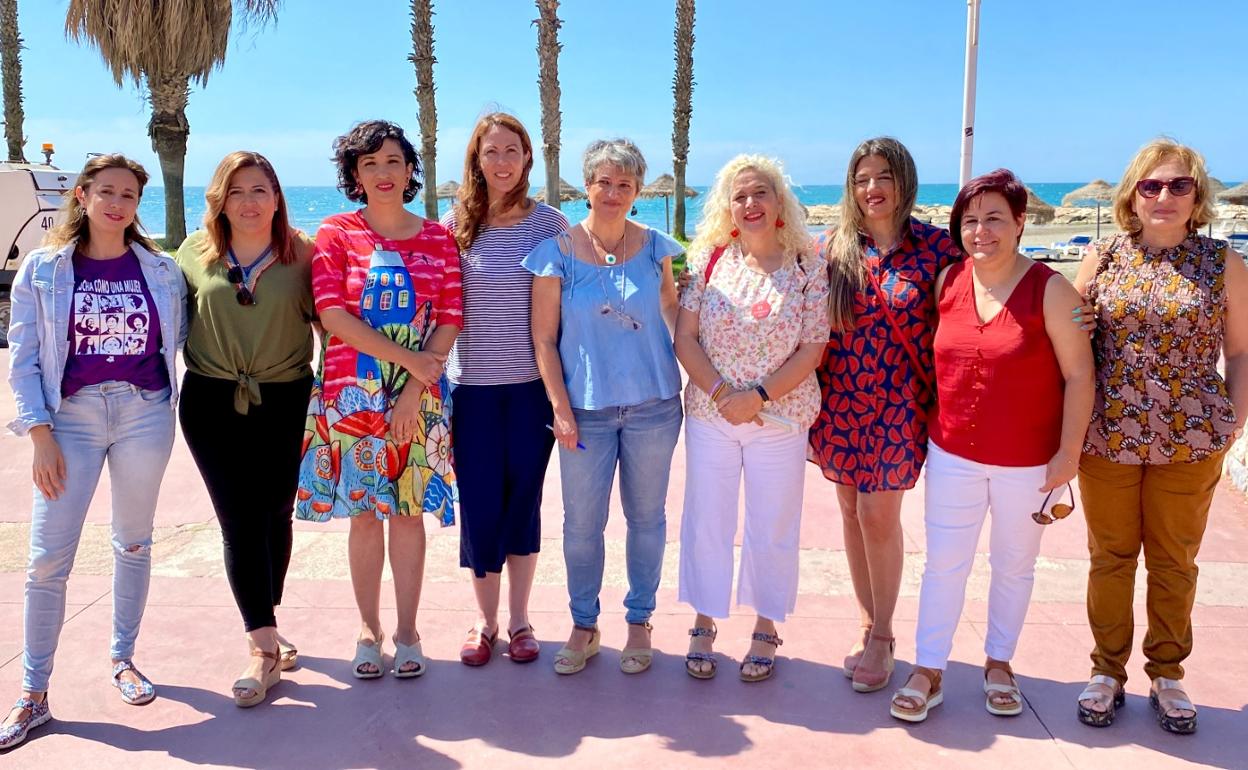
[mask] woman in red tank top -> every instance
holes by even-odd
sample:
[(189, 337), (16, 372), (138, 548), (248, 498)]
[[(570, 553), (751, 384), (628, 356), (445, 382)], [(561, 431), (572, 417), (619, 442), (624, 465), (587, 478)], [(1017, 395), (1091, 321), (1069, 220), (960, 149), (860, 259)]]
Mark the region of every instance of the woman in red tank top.
[(1027, 612), (1043, 527), (1030, 514), (1058, 500), (1075, 474), (1093, 403), (1093, 360), (1088, 335), (1069, 321), (1082, 300), (1068, 281), (1056, 272), (1017, 253), (1024, 224), (1027, 192), (1010, 171), (999, 170), (971, 180), (958, 194), (951, 216), (951, 235), (969, 259), (944, 269), (936, 281), (938, 321), (934, 344), (937, 399), (930, 415), (925, 501), (927, 556), (920, 597), (916, 665), (905, 686), (894, 696), (889, 713), (905, 721), (922, 721), (943, 698), (941, 685), (984, 518), (991, 509), (989, 606), (984, 685), (986, 710), (997, 716), (1013, 716), (1022, 712), (1023, 700), (1009, 665)]

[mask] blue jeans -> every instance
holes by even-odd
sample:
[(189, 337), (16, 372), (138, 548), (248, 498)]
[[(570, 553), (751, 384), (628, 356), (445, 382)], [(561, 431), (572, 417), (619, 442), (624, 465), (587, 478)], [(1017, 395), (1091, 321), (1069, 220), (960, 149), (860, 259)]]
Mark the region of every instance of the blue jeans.
[(576, 626), (595, 626), (600, 610), (599, 598), (605, 561), (604, 533), (608, 517), (609, 501), (618, 460), (620, 472), (620, 497), (627, 524), (626, 557), (629, 590), (624, 602), (628, 623), (645, 623), (655, 608), (666, 539), (665, 503), (671, 463), (683, 416), (679, 395), (665, 400), (654, 399), (637, 405), (596, 410), (573, 410), (583, 451), (560, 448), (560, 470), (564, 508), (564, 551), (572, 617)]
[(66, 583), (75, 557), (86, 515), (104, 464), (108, 460), (112, 494), (112, 543), (114, 554), (112, 660), (132, 658), (146, 601), (150, 579), (150, 549), (158, 492), (173, 444), (175, 416), (169, 402), (171, 389), (144, 391), (128, 383), (111, 381), (81, 389), (63, 401), (53, 416), (53, 434), (65, 459), (65, 491), (54, 501), (35, 490), (31, 522), (31, 546), (25, 593), (24, 690), (46, 693), (65, 612)]

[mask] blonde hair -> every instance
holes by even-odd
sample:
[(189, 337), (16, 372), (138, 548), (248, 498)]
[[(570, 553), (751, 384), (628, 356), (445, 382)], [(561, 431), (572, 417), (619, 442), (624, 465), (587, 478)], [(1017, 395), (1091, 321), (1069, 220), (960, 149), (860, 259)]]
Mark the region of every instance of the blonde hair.
[(731, 159), (718, 173), (703, 205), (702, 216), (696, 228), (696, 235), (688, 250), (691, 255), (700, 255), (732, 242), (734, 226), (731, 215), (732, 188), (737, 176), (748, 169), (761, 175), (772, 188), (780, 203), (780, 218), (785, 225), (776, 232), (786, 260), (811, 253), (812, 241), (807, 229), (805, 211), (788, 184), (781, 164), (778, 160), (761, 155), (741, 154)]
[(864, 263), (865, 253), (859, 236), (864, 229), (865, 217), (855, 198), (855, 177), (858, 164), (867, 156), (878, 156), (886, 162), (893, 177), (897, 201), (893, 224), (895, 232), (904, 237), (917, 197), (917, 172), (912, 156), (901, 142), (891, 137), (877, 137), (862, 142), (852, 153), (848, 163), (844, 190), (840, 206), (840, 222), (827, 250), (827, 256), (830, 267), (830, 301), (829, 312), (833, 330), (842, 332), (852, 328), (855, 322), (854, 305), (856, 294), (864, 288), (866, 279)]
[(1134, 209), (1134, 199), (1137, 183), (1165, 161), (1174, 160), (1187, 168), (1188, 174), (1196, 180), (1194, 208), (1188, 223), (1188, 232), (1195, 232), (1212, 222), (1217, 216), (1207, 170), (1203, 157), (1199, 152), (1168, 137), (1160, 137), (1141, 148), (1130, 162), (1114, 192), (1113, 213), (1117, 226), (1135, 238), (1141, 234), (1143, 226)]
[(284, 264), (296, 260), (295, 237), (289, 223), (285, 199), (275, 171), (270, 162), (261, 154), (249, 151), (236, 151), (229, 154), (219, 163), (205, 191), (206, 209), (203, 221), (209, 242), (201, 257), (201, 262), (206, 268), (219, 260), (223, 260), (230, 246), (231, 233), (230, 224), (224, 210), (230, 184), (237, 172), (245, 168), (259, 168), (265, 175), (274, 193), (276, 206), (271, 226), (272, 248), (277, 260)]
[[(54, 248), (60, 248), (75, 240), (80, 245), (87, 245), (90, 235), (89, 220), (85, 209), (77, 198), (76, 191), (79, 187), (85, 192), (89, 190), (97, 175), (108, 169), (122, 169), (132, 172), (138, 183), (138, 194), (140, 199), (149, 177), (142, 165), (120, 154), (105, 154), (95, 156), (89, 159), (76, 179), (74, 189), (66, 193), (60, 210), (62, 223), (49, 230), (43, 241), (43, 245)], [(137, 214), (125, 230), (124, 239), (127, 245), (137, 242), (152, 253), (160, 251), (159, 247), (145, 234)]]

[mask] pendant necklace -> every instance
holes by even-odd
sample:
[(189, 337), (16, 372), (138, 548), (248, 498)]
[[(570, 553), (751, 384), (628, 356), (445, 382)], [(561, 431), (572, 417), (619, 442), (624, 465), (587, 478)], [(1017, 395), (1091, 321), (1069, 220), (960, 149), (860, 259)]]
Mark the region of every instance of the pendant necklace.
[(614, 266), (619, 260), (616, 254), (624, 245), (627, 238), (627, 223), (623, 234), (613, 249), (608, 249), (603, 241), (586, 225), (582, 222), (582, 226), (593, 241), (604, 253), (602, 258), (604, 263), (609, 266)]

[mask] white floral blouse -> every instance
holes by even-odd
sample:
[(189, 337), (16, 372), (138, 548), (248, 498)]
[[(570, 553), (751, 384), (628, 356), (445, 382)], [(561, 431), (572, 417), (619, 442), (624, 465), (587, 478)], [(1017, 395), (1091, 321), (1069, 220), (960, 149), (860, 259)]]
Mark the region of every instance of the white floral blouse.
[[(827, 264), (814, 253), (792, 260), (769, 274), (750, 267), (735, 242), (724, 251), (713, 267), (708, 285), (705, 276), (710, 252), (693, 255), (689, 265), (693, 277), (680, 295), (680, 307), (699, 314), (699, 341), (715, 368), (732, 389), (753, 388), (781, 367), (803, 343), (826, 344), (829, 336), (828, 300), (829, 292)], [(804, 430), (813, 422), (820, 408), (820, 391), (813, 371), (799, 386), (771, 403), (764, 411), (797, 422)], [(707, 394), (690, 381), (685, 390), (686, 414), (708, 421), (721, 419)]]

